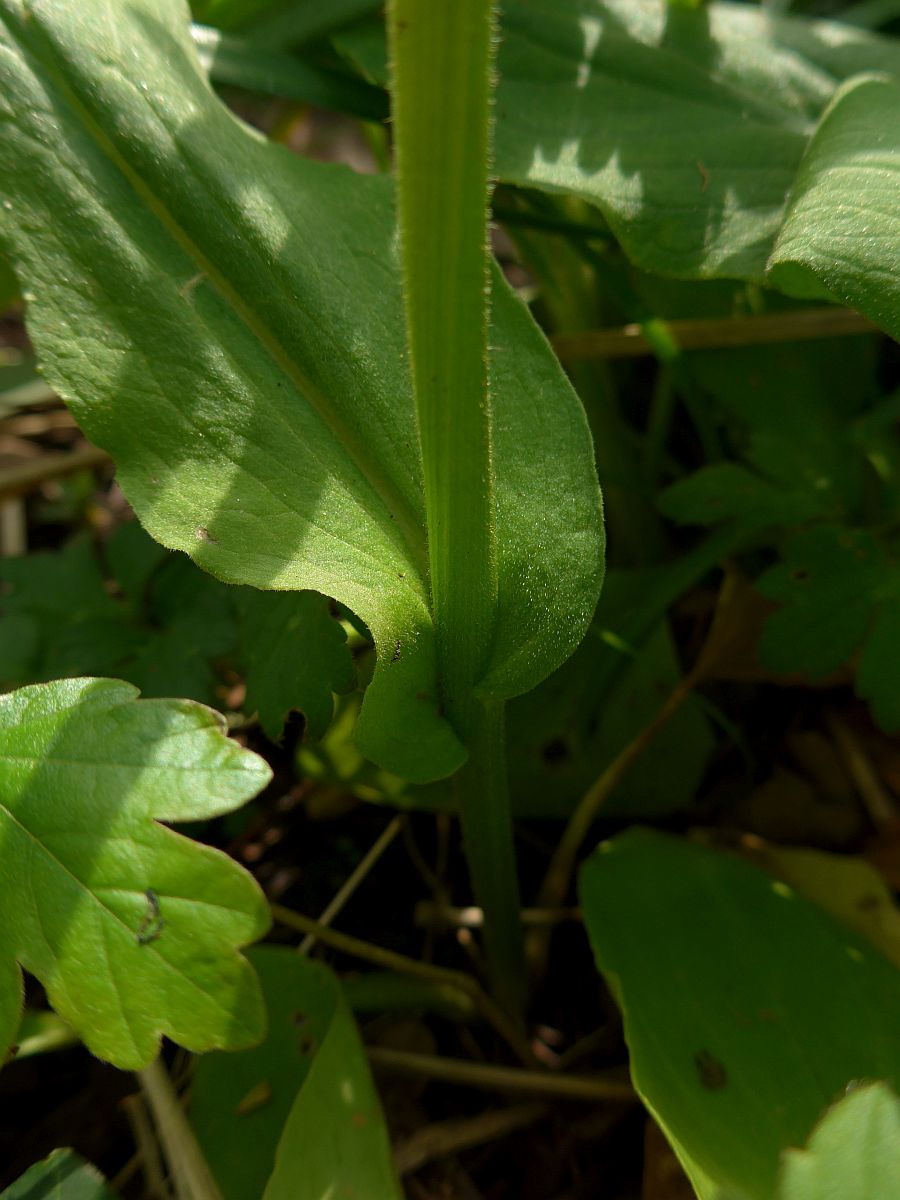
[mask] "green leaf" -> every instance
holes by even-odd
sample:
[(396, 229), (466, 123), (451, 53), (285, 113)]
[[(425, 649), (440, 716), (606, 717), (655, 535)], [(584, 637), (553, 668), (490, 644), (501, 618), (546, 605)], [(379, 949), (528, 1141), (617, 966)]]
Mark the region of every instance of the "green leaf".
[(247, 666), (246, 685), (246, 709), (257, 712), (263, 731), (275, 741), (281, 736), (287, 712), (297, 709), (304, 714), (308, 735), (320, 739), (330, 723), (333, 713), (333, 694), (351, 691), (356, 686), (356, 670), (347, 646), (344, 630), (331, 614), (327, 600), (313, 591), (293, 594), (252, 592), (244, 589), (237, 600), (241, 617), (241, 640)]
[(261, 1036), (264, 1019), (256, 977), (236, 948), (261, 937), (269, 924), (266, 903), (252, 878), (221, 852), (179, 836), (159, 822), (199, 820), (230, 812), (258, 792), (271, 775), (265, 762), (226, 739), (224, 723), (217, 713), (189, 701), (136, 700), (136, 689), (117, 681), (80, 679), (37, 685), (0, 697), (0, 903), (5, 919), (0, 935), (0, 1044), (8, 1046), (16, 1034), (21, 986), (16, 960), (43, 983), (52, 1006), (77, 1031), (92, 1052), (122, 1068), (142, 1067), (155, 1055), (162, 1033), (193, 1050), (247, 1045)]
[[(405, 354), (391, 182), (291, 156), (238, 123), (212, 95), (194, 56), (181, 0), (124, 0), (110, 22), (107, 0), (39, 0), (24, 10), (22, 0), (2, 0), (0, 26), (3, 118), (0, 128), (0, 225), (29, 297), (29, 326), (48, 379), (69, 402), (87, 436), (114, 455), (123, 489), (152, 535), (226, 581), (282, 590), (315, 590), (341, 601), (370, 627), (379, 661), (363, 707), (357, 738), (366, 755), (411, 780), (451, 774), (466, 756), (458, 737), (440, 712), (434, 626), (427, 577), (422, 470)], [(526, 310), (497, 275), (491, 332), (499, 610), (489, 681), (495, 694), (508, 696), (531, 688), (570, 654), (590, 621), (603, 569), (599, 498), (587, 426), (579, 404)]]
[(828, 1111), (813, 1131), (805, 1150), (789, 1150), (786, 1155), (778, 1200), (887, 1200), (900, 1195), (900, 1100), (883, 1082), (855, 1086)]
[[(840, 296), (893, 332), (897, 331), (898, 262), (890, 249), (897, 241), (896, 99), (893, 82), (856, 80), (839, 94), (841, 82), (868, 71), (900, 76), (900, 49), (895, 41), (837, 23), (774, 15), (750, 5), (710, 4), (690, 10), (649, 0), (509, 0), (503, 6), (496, 130), (496, 175), (505, 182), (576, 195), (598, 206), (633, 262), (651, 272), (684, 277), (764, 279), (771, 260), (773, 283), (805, 294)], [(386, 78), (375, 24), (363, 23), (337, 36), (337, 46), (372, 78)], [(816, 123), (834, 98), (834, 104), (818, 129)]]
[(760, 643), (760, 658), (764, 665), (781, 673), (802, 672), (817, 680), (846, 664), (865, 638), (873, 610), (892, 572), (882, 547), (870, 532), (823, 524), (791, 537), (783, 547), (783, 562), (765, 572), (756, 583), (762, 594), (783, 606), (767, 620)]
[(819, 515), (821, 503), (819, 498), (801, 489), (784, 487), (738, 464), (725, 462), (701, 468), (688, 478), (672, 485), (660, 496), (659, 509), (667, 516), (683, 524), (710, 525), (736, 519), (749, 529), (799, 523)]
[(319, 1200), (332, 1190), (364, 1200), (390, 1200), (401, 1195), (393, 1173), (387, 1132), (353, 1019), (336, 979), (327, 968), (283, 947), (260, 947), (248, 955), (260, 975), (269, 1012), (269, 1031), (266, 1041), (254, 1050), (236, 1054), (211, 1054), (199, 1060), (194, 1078), (190, 1115), (206, 1157), (227, 1200)]
[(900, 85), (885, 78), (851, 80), (836, 92), (811, 141), (795, 181), (788, 204), (787, 215), (770, 260), (770, 281), (798, 295), (820, 292), (822, 283), (832, 295), (860, 310), (898, 340), (900, 336), (900, 140), (896, 116), (900, 103)]
[[(519, 816), (564, 818), (571, 814), (578, 800), (613, 758), (656, 716), (665, 698), (679, 681), (680, 673), (671, 634), (664, 624), (659, 625), (629, 659), (630, 647), (621, 645), (621, 631), (637, 600), (655, 589), (658, 577), (654, 571), (608, 572), (596, 616), (588, 636), (568, 662), (534, 691), (512, 702), (508, 714), (510, 781), (514, 812)], [(685, 704), (654, 739), (651, 750), (637, 761), (604, 805), (604, 814), (611, 817), (647, 817), (675, 811), (693, 800), (713, 744), (708, 724), (696, 705)], [(627, 660), (609, 692), (598, 689), (599, 665), (611, 649), (611, 642)]]
[(785, 885), (738, 858), (647, 831), (633, 830), (604, 845), (583, 867), (580, 880), (581, 902), (596, 961), (622, 1006), (634, 1084), (663, 1129), (704, 1198), (720, 1189), (743, 1200), (772, 1200), (781, 1156), (785, 1148), (803, 1146), (820, 1113), (853, 1081), (872, 1078), (900, 1079), (900, 1034), (895, 1017), (900, 998), (900, 972), (866, 942)]
[(202, 25), (193, 25), (191, 32), (200, 63), (215, 83), (235, 86), (344, 112), (372, 121), (383, 121), (388, 114), (387, 100), (382, 91), (360, 80), (304, 61), (296, 55), (259, 45), (252, 41), (227, 35)]
[(2, 561), (0, 579), (9, 589), (2, 599), (3, 620), (0, 624), (0, 683), (6, 687), (67, 676), (106, 675), (127, 679), (148, 696), (185, 696), (207, 703), (216, 703), (220, 681), (214, 662), (234, 649), (236, 635), (232, 590), (204, 575), (184, 556), (168, 554), (134, 522), (120, 527), (104, 548), (105, 565), (88, 537), (77, 537), (60, 550)]
[(0, 1193), (0, 1200), (112, 1200), (113, 1194), (106, 1188), (99, 1172), (69, 1149), (54, 1150), (45, 1160), (36, 1164), (7, 1189)]

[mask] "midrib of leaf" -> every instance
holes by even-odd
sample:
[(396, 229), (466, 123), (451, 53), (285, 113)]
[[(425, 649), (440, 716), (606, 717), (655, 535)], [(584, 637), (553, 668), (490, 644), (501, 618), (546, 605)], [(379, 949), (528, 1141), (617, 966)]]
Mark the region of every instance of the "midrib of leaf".
[(23, 53), (31, 53), (65, 98), (84, 130), (113, 166), (123, 175), (138, 197), (157, 218), (165, 231), (194, 264), (243, 323), (290, 382), (302, 401), (308, 402), (358, 471), (368, 489), (375, 493), (382, 506), (364, 505), (375, 521), (395, 544), (415, 569), (427, 596), (428, 563), (425, 534), (419, 520), (376, 461), (367, 453), (359, 437), (329, 402), (325, 394), (314, 384), (264, 321), (242, 297), (238, 289), (183, 228), (111, 139), (83, 102), (61, 65), (52, 42), (31, 19), (29, 29), (42, 35), (45, 54), (36, 45), (22, 46)]
[[(43, 841), (21, 822), (15, 814), (4, 804), (0, 804), (0, 815), (6, 815), (14, 826), (18, 828), (31, 844), (38, 851), (92, 901), (101, 912), (106, 914), (131, 937), (135, 936), (134, 932), (117, 913), (104, 904), (100, 897), (46, 846)], [(158, 961), (206, 999), (212, 999), (219, 1011), (228, 1017), (230, 1010), (217, 996), (205, 991), (187, 974), (161, 954), (155, 943), (148, 942), (144, 949), (152, 952)], [(36, 895), (34, 901), (34, 910), (43, 933), (43, 922), (40, 917)], [(43, 934), (45, 942), (55, 961), (59, 961), (57, 953)], [(25, 874), (30, 881), (33, 874), (29, 871)], [(156, 820), (151, 816), (146, 816), (148, 821)]]

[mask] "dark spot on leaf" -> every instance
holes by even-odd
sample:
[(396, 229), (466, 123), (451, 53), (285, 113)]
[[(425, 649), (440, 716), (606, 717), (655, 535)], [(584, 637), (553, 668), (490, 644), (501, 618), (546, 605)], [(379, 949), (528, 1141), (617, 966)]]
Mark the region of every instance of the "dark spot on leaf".
[(546, 764), (552, 766), (560, 765), (570, 760), (571, 756), (570, 748), (564, 739), (560, 737), (552, 739), (541, 748), (541, 756)]
[(720, 1090), (726, 1086), (728, 1079), (726, 1068), (711, 1052), (705, 1049), (701, 1049), (694, 1054), (694, 1062), (700, 1082), (707, 1090)]
[(352, 1124), (357, 1128), (364, 1128), (368, 1123), (368, 1118), (365, 1113), (357, 1112), (352, 1115)]
[(396, 642), (395, 649), (391, 661), (394, 662), (398, 661), (401, 657), (401, 641), (398, 639)]
[(806, 581), (809, 577), (809, 571), (805, 568), (797, 568), (791, 572), (791, 574), (793, 579), (800, 582)]
[(298, 1010), (291, 1014), (291, 1020), (294, 1025), (299, 1028), (308, 1022), (308, 1015)]
[(300, 1055), (305, 1057), (312, 1054), (315, 1048), (315, 1039), (311, 1034), (307, 1034), (300, 1039), (299, 1046)]
[(245, 1115), (267, 1104), (272, 1099), (272, 1087), (267, 1081), (261, 1081), (250, 1089), (235, 1107), (235, 1115)]
[(162, 917), (159, 900), (155, 892), (149, 888), (144, 892), (147, 904), (147, 910), (136, 932), (136, 938), (139, 945), (146, 945), (156, 940), (161, 936), (165, 923)]

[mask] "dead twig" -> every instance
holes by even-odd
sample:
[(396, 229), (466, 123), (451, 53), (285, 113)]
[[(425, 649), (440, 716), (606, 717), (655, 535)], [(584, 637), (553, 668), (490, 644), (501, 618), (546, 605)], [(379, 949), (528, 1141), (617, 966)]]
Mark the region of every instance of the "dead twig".
[[(710, 318), (675, 320), (661, 323), (669, 337), (680, 350), (705, 349), (768, 344), (877, 332), (877, 327), (860, 314), (850, 309), (833, 307), (732, 318)], [(550, 340), (563, 363), (652, 355), (656, 351), (640, 323), (611, 329), (557, 334)]]
[(277, 904), (270, 904), (272, 914), (276, 921), (305, 935), (314, 934), (319, 941), (339, 951), (387, 969), (454, 988), (468, 996), (485, 1019), (505, 1041), (523, 1063), (533, 1065), (535, 1060), (524, 1036), (509, 1016), (484, 990), (475, 978), (463, 972), (428, 964), (327, 927), (310, 918)]
[[(320, 926), (328, 926), (342, 910), (359, 886), (395, 839), (403, 824), (403, 815), (398, 815), (393, 818), (321, 914), (319, 920)], [(316, 941), (316, 933), (310, 932), (303, 940), (298, 948), (298, 953), (305, 955), (311, 951)]]
[(373, 1046), (366, 1049), (372, 1066), (386, 1071), (498, 1092), (541, 1096), (551, 1099), (567, 1099), (598, 1103), (606, 1102), (631, 1103), (637, 1100), (633, 1087), (626, 1079), (614, 1074), (585, 1076), (567, 1075), (515, 1068)]
[(79, 471), (91, 469), (108, 464), (111, 460), (105, 452), (91, 445), (86, 445), (66, 453), (48, 453), (35, 460), (0, 470), (0, 502), (26, 494), (44, 483), (60, 479)]
[(546, 1116), (549, 1108), (543, 1103), (531, 1102), (482, 1113), (474, 1117), (449, 1119), (426, 1126), (418, 1130), (396, 1147), (394, 1157), (397, 1173), (402, 1176), (417, 1170), (431, 1161), (500, 1139), (518, 1130), (533, 1124)]

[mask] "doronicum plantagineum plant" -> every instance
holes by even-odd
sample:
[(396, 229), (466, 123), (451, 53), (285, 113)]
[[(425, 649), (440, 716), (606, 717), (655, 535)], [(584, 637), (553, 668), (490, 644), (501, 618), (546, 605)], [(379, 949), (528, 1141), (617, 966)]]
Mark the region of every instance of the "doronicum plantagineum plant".
[[(222, 73), (260, 69), (255, 49), (191, 27), (184, 0), (0, 0), (0, 232), (26, 292), (29, 327), (45, 374), (93, 441), (113, 455), (123, 489), (149, 533), (224, 581), (269, 591), (314, 591), (343, 603), (370, 630), (378, 657), (355, 733), (367, 758), (413, 784), (452, 778), (485, 942), (498, 1022), (514, 1044), (526, 994), (505, 763), (504, 706), (562, 665), (584, 636), (601, 588), (604, 549), (600, 497), (586, 418), (546, 341), (489, 256), (486, 219), (492, 176), (595, 202), (631, 257), (645, 269), (689, 277), (764, 278), (802, 296), (843, 298), (897, 333), (897, 262), (878, 259), (891, 228), (896, 168), (894, 47), (716, 4), (692, 13), (643, 0), (508, 0), (496, 108), (491, 108), (497, 16), (487, 0), (392, 0), (387, 17), (397, 181), (298, 159), (241, 124), (216, 100), (194, 51)], [(123, 1068), (146, 1068), (164, 1034), (195, 1051), (251, 1046), (271, 1027), (260, 1049), (199, 1061), (191, 1119), (228, 1200), (321, 1200), (336, 1184), (382, 1200), (400, 1194), (358, 1038), (341, 992), (325, 969), (274, 947), (238, 953), (267, 930), (268, 910), (253, 880), (222, 855), (159, 825), (227, 813), (264, 786), (267, 767), (222, 737), (221, 721), (190, 701), (142, 701), (117, 681), (75, 680), (22, 689), (0, 700), (0, 1041), (15, 1041), (24, 966), (91, 1050)], [(789, 889), (743, 863), (655, 834), (626, 832), (583, 867), (580, 898), (596, 958), (624, 1010), (634, 1081), (705, 1200), (807, 1200), (847, 1129), (898, 1124), (894, 1099), (878, 1084), (829, 1115), (804, 1158), (779, 1166), (850, 1079), (898, 1080), (897, 970)], [(183, 1196), (219, 1196), (159, 1069), (143, 1075)], [(318, 709), (347, 684), (348, 662), (333, 643), (323, 655)], [(298, 1078), (264, 1096), (259, 1087), (297, 1058), (297, 1011), (311, 1027)], [(877, 196), (877, 239), (845, 198), (869, 186)], [(865, 1031), (834, 1039), (835, 1012), (868, 1005)], [(378, 89), (342, 82), (347, 101), (380, 112)], [(564, 842), (566, 882), (592, 808)], [(323, 601), (310, 595), (310, 628), (329, 625)], [(644, 624), (668, 602), (649, 596), (637, 612)], [(268, 57), (286, 79), (291, 60)]]

